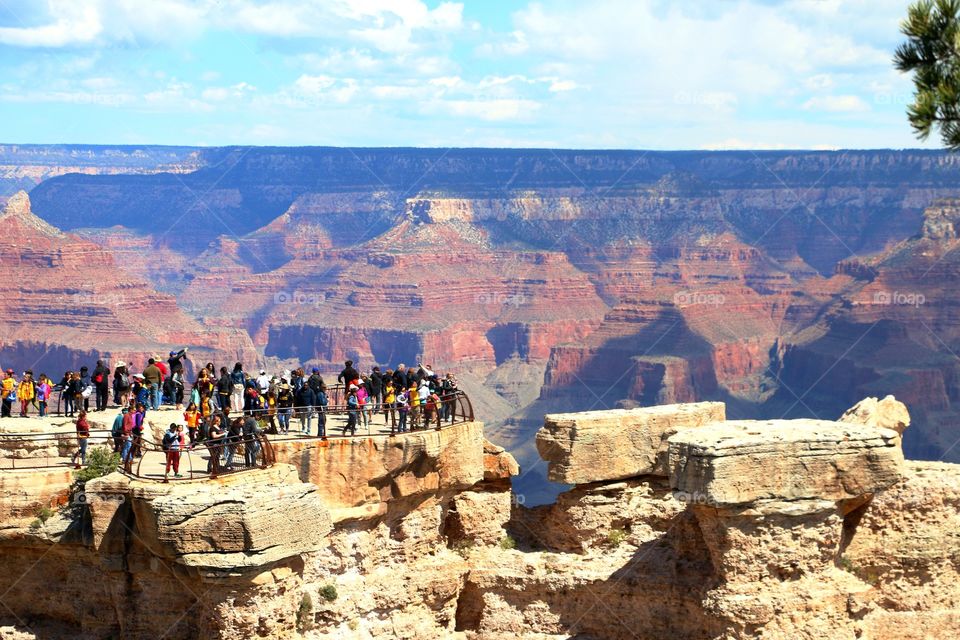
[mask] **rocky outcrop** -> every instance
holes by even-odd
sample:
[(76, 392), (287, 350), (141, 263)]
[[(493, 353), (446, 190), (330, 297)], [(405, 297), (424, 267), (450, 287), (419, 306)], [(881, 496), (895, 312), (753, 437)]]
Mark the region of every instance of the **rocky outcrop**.
[(685, 430), (669, 438), (669, 465), (671, 487), (708, 504), (720, 507), (734, 507), (769, 500), (848, 500), (871, 494), (895, 484), (900, 478), (903, 461), (898, 434), (894, 431), (850, 424), (808, 420), (776, 421), (736, 421), (716, 423), (697, 430)]
[(543, 429), (537, 433), (537, 448), (542, 458), (549, 463), (548, 476), (552, 481), (573, 484), (622, 479), (647, 474), (666, 475), (665, 459), (667, 439), (680, 430), (702, 426), (725, 418), (725, 407), (721, 402), (658, 406), (639, 409), (602, 411), (570, 414), (546, 415)]
[(888, 395), (881, 400), (874, 397), (865, 398), (849, 409), (839, 418), (840, 422), (866, 425), (896, 431), (901, 437), (910, 423), (910, 416), (906, 406), (892, 395)]

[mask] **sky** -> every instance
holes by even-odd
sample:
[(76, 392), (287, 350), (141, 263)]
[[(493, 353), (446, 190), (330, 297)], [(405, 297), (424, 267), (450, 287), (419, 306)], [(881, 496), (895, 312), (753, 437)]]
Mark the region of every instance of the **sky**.
[(912, 95), (910, 78), (894, 71), (891, 62), (907, 0), (468, 0), (461, 2), (414, 0), (0, 0), (0, 143), (94, 143), (98, 144), (536, 147), (662, 149), (728, 149), (936, 147), (937, 140), (918, 142), (906, 122), (905, 109)]

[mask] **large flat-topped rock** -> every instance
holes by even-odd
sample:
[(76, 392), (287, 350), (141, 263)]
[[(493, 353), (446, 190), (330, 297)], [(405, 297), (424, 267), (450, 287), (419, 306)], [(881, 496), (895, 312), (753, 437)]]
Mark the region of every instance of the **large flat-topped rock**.
[(903, 459), (899, 436), (895, 431), (871, 426), (814, 420), (771, 420), (767, 421), (732, 421), (677, 433), (669, 439), (669, 468), (672, 487), (698, 503), (720, 506), (742, 505), (762, 500), (847, 499), (865, 495), (889, 487), (901, 478)]
[(623, 479), (646, 474), (667, 475), (666, 458), (666, 439), (683, 429), (698, 427), (725, 419), (725, 405), (721, 402), (695, 403), (667, 405), (625, 410), (612, 410), (546, 415), (544, 427), (537, 432), (536, 441), (539, 454), (548, 464), (548, 478), (555, 482), (574, 484)]

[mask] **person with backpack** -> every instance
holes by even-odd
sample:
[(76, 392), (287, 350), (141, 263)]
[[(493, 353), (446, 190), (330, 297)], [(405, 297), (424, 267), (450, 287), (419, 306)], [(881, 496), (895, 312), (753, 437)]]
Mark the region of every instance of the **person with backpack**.
[(95, 411), (99, 412), (106, 410), (108, 401), (109, 383), (109, 370), (104, 364), (102, 360), (98, 360), (94, 369), (91, 379), (94, 386), (95, 398)]
[(183, 428), (181, 424), (171, 423), (169, 428), (162, 438), (162, 448), (166, 455), (166, 463), (163, 483), (167, 483), (169, 474), (172, 466), (175, 478), (183, 477), (179, 472), (181, 453), (184, 447), (184, 437), (182, 432)]
[(81, 397), (77, 403), (77, 407), (82, 406), (84, 411), (89, 412), (89, 399), (94, 393), (94, 389), (90, 373), (88, 367), (82, 366), (79, 373), (80, 379), (80, 389)]
[(114, 371), (113, 377), (114, 403), (119, 406), (125, 406), (127, 403), (127, 397), (130, 391), (131, 386), (130, 375), (125, 362), (119, 361)]
[(28, 371), (24, 373), (22, 379), (17, 386), (17, 399), (20, 403), (20, 417), (28, 417), (28, 409), (35, 397), (35, 384), (32, 377), (32, 372)]
[(81, 410), (76, 421), (76, 428), (78, 445), (78, 449), (73, 455), (71, 460), (76, 469), (80, 469), (81, 465), (85, 465), (87, 446), (90, 433), (90, 427), (86, 417), (87, 413)]
[(163, 383), (163, 375), (154, 358), (148, 359), (148, 366), (142, 371), (142, 377), (149, 391), (149, 408), (153, 410), (159, 410), (161, 403), (161, 386)]

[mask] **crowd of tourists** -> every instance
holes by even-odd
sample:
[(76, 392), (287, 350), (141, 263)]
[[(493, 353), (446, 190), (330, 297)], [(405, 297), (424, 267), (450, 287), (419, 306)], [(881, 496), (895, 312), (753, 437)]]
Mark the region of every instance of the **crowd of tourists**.
[[(9, 368), (4, 374), (2, 392), (2, 416), (11, 417), (14, 404), (19, 403), (20, 417), (28, 417), (32, 407), (40, 417), (46, 415), (52, 393), (59, 392), (64, 415), (76, 418), (79, 447), (73, 459), (77, 467), (86, 463), (86, 444), (90, 430), (87, 413), (107, 411), (112, 394), (113, 405), (121, 408), (111, 431), (115, 451), (120, 453), (123, 466), (129, 471), (133, 462), (143, 452), (145, 415), (168, 403), (183, 411), (183, 422), (172, 423), (163, 437), (162, 446), (167, 456), (166, 473), (178, 477), (181, 452), (201, 445), (211, 449), (209, 471), (230, 470), (235, 464), (254, 465), (257, 458), (259, 432), (290, 434), (291, 428), (303, 435), (312, 435), (316, 419), (316, 437), (327, 438), (327, 416), (333, 411), (346, 416), (341, 435), (356, 435), (358, 427), (370, 427), (380, 416), (392, 434), (436, 426), (455, 419), (458, 384), (452, 373), (437, 374), (430, 365), (418, 364), (416, 368), (400, 364), (393, 368), (372, 367), (363, 372), (348, 359), (330, 389), (317, 368), (288, 370), (273, 374), (248, 372), (240, 362), (229, 368), (208, 363), (199, 369), (188, 386), (184, 364), (189, 350), (171, 351), (168, 358), (152, 357), (141, 371), (134, 373), (132, 366), (120, 360), (111, 370), (100, 360), (92, 370), (86, 367), (66, 372), (57, 385), (43, 373), (34, 381), (33, 371), (25, 371), (19, 380)], [(243, 462), (237, 456), (242, 448)]]

